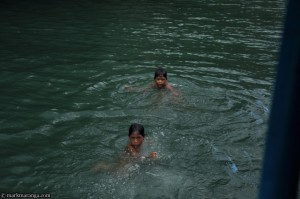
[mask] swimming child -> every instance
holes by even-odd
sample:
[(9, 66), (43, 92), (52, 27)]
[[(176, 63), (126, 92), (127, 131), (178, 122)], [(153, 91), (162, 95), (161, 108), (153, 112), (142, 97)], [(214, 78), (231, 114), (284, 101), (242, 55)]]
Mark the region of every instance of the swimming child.
[(145, 135), (144, 131), (144, 127), (140, 124), (134, 123), (130, 125), (129, 130), (129, 142), (127, 146), (125, 148), (125, 156), (122, 156), (119, 160), (114, 163), (102, 162), (97, 163), (93, 169), (91, 169), (95, 172), (106, 171), (121, 171), (131, 166), (133, 162), (146, 159), (153, 158), (157, 158), (157, 152), (151, 152), (148, 156), (144, 156), (142, 150)]
[(171, 91), (174, 95), (178, 96), (180, 95), (167, 80), (167, 71), (161, 68), (160, 68), (156, 70), (154, 74), (154, 81), (151, 85), (152, 88), (155, 88), (160, 89), (165, 88)]
[[(130, 156), (131, 157), (135, 157), (133, 158), (139, 157), (143, 158), (144, 157), (140, 155), (141, 150), (145, 135), (144, 132), (144, 128), (141, 124), (133, 123), (129, 128), (129, 135), (128, 133), (129, 139), (129, 143), (126, 147), (125, 150), (126, 154)], [(157, 152), (151, 152), (148, 157), (151, 158), (156, 158), (157, 156)]]
[(167, 72), (165, 69), (159, 68), (154, 73), (154, 82), (150, 84), (147, 88), (141, 89), (137, 89), (132, 87), (126, 84), (124, 88), (128, 91), (135, 92), (145, 91), (149, 91), (149, 89), (166, 89), (172, 92), (172, 94), (176, 96), (180, 96), (180, 93), (174, 89), (172, 85), (167, 81)]

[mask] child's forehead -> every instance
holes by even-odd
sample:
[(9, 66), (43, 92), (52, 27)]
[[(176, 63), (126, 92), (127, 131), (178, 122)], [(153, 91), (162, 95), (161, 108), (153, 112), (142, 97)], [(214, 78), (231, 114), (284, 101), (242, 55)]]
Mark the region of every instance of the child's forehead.
[(167, 79), (162, 75), (158, 75), (160, 76), (156, 76), (155, 79)]
[(142, 136), (140, 132), (135, 131), (133, 132), (132, 132), (130, 136)]

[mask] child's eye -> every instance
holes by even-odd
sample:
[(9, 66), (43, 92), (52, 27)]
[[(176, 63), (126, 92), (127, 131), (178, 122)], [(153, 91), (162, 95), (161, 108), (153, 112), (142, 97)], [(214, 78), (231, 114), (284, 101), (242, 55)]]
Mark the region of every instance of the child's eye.
[(141, 139), (141, 137), (131, 137), (131, 139)]
[(155, 80), (166, 80), (163, 78), (158, 78)]

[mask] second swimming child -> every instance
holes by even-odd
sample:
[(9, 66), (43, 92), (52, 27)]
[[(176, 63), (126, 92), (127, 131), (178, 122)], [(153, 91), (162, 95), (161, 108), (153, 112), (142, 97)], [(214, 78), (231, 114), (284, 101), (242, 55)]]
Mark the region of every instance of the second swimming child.
[[(129, 132), (128, 137), (129, 135), (129, 142), (125, 149), (126, 154), (130, 156), (135, 158), (139, 157), (143, 158), (145, 156), (141, 156), (140, 154), (145, 135), (144, 132), (144, 127), (140, 124), (135, 123), (131, 124), (129, 128)], [(152, 158), (156, 158), (157, 156), (157, 152), (151, 152), (148, 157)]]

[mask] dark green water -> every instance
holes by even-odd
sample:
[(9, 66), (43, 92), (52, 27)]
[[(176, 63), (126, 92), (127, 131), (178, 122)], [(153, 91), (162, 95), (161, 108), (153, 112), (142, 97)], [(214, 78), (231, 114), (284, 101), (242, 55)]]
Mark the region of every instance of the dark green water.
[[(55, 198), (155, 198), (248, 199), (256, 198), (258, 192), (266, 130), (285, 10), (285, 1), (204, 0), (160, 1), (149, 0), (105, 1), (59, 1), (8, 0), (0, 2), (0, 69), (0, 136), (1, 146), (0, 191), (4, 193), (49, 193)], [(159, 158), (155, 161), (134, 163), (122, 173), (103, 171), (95, 174), (91, 169), (99, 162), (109, 165), (116, 162), (127, 142), (128, 126), (133, 122), (139, 122), (145, 126), (146, 133), (154, 143), (150, 148), (158, 151)], [(154, 69), (161, 66), (168, 70), (170, 83), (184, 95), (179, 100), (159, 91), (143, 92), (127, 92), (123, 87), (127, 84), (139, 88), (145, 87), (152, 82)]]

